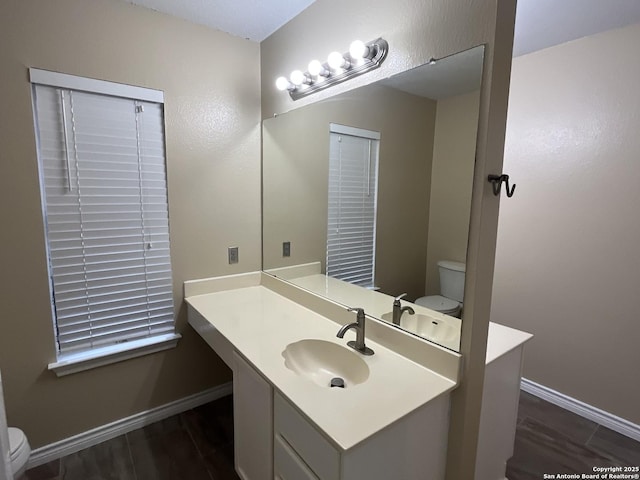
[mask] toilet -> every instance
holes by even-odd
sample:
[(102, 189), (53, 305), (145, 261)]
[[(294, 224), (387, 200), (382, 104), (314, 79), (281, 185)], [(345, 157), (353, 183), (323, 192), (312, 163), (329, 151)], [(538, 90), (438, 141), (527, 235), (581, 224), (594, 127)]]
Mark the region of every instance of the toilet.
[(13, 475), (16, 480), (25, 472), (27, 464), (31, 451), (31, 449), (26, 436), (21, 429), (13, 427), (8, 427), (8, 433), (10, 449), (10, 460), (11, 462)]
[(421, 306), (425, 307), (450, 316), (459, 317), (461, 312), (464, 293), (465, 267), (464, 263), (448, 260), (442, 260), (437, 262), (439, 271), (440, 285), (440, 295), (431, 295), (418, 298), (414, 303)]
[(1, 376), (0, 377), (0, 476), (0, 480), (8, 480), (17, 479), (25, 472), (28, 460), (31, 453), (31, 449), (27, 438), (22, 430), (12, 427), (7, 427)]

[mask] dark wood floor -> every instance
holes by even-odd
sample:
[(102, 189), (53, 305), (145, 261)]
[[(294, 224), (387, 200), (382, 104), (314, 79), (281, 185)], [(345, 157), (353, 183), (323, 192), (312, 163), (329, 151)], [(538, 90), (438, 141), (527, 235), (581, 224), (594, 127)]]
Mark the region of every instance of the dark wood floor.
[(233, 420), (232, 397), (228, 396), (213, 402), (134, 431), (60, 459), (27, 471), (20, 480), (240, 480), (233, 469)]
[[(238, 480), (233, 468), (233, 424), (232, 397), (228, 396), (205, 405), (30, 470), (20, 480)], [(519, 414), (514, 456), (508, 463), (507, 476), (509, 480), (541, 480), (544, 473), (591, 473), (594, 466), (640, 466), (640, 444), (617, 433), (556, 406), (523, 392), (520, 399)]]
[(593, 474), (593, 467), (619, 466), (640, 466), (640, 443), (600, 425), (524, 392), (521, 392), (518, 416), (518, 423), (513, 456), (508, 463), (507, 476), (508, 480), (541, 480), (544, 474), (570, 473), (577, 474)]

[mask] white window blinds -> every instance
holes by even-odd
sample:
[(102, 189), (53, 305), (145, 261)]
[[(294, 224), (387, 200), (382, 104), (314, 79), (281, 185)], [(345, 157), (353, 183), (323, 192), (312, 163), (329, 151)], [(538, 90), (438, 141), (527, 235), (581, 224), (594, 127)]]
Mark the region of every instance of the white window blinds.
[(74, 353), (174, 332), (174, 315), (170, 258), (163, 119), (162, 104), (42, 85), (34, 85), (34, 105), (52, 292), (58, 349), (60, 354)]
[(375, 245), (379, 133), (339, 125), (331, 124), (329, 174), (327, 255), (326, 260), (326, 275), (369, 288), (374, 288), (375, 256)]

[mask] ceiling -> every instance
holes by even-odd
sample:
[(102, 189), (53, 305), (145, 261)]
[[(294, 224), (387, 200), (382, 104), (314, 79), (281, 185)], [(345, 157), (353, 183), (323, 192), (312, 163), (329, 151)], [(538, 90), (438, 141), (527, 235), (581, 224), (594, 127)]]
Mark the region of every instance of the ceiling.
[(522, 55), (614, 28), (618, 28), (640, 22), (640, 0), (518, 0), (517, 5), (514, 46), (514, 56)]
[(151, 9), (215, 29), (257, 42), (261, 42), (282, 26), (301, 12), (316, 0), (125, 0), (130, 3)]
[[(640, 0), (518, 0), (518, 4), (514, 48), (514, 56), (518, 56), (606, 30), (640, 22)], [(261, 42), (275, 31), (310, 5), (315, 0), (125, 0), (131, 3), (181, 18), (257, 42)]]

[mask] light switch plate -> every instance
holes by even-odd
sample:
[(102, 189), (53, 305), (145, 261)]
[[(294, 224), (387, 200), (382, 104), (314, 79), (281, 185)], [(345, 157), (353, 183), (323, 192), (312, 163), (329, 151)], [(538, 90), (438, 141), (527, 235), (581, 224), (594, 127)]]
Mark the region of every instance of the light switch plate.
[(238, 247), (229, 247), (228, 250), (228, 258), (229, 264), (235, 264), (239, 262), (239, 254)]
[(283, 242), (283, 248), (282, 253), (283, 257), (290, 257), (291, 253), (291, 242), (287, 241), (285, 242)]

